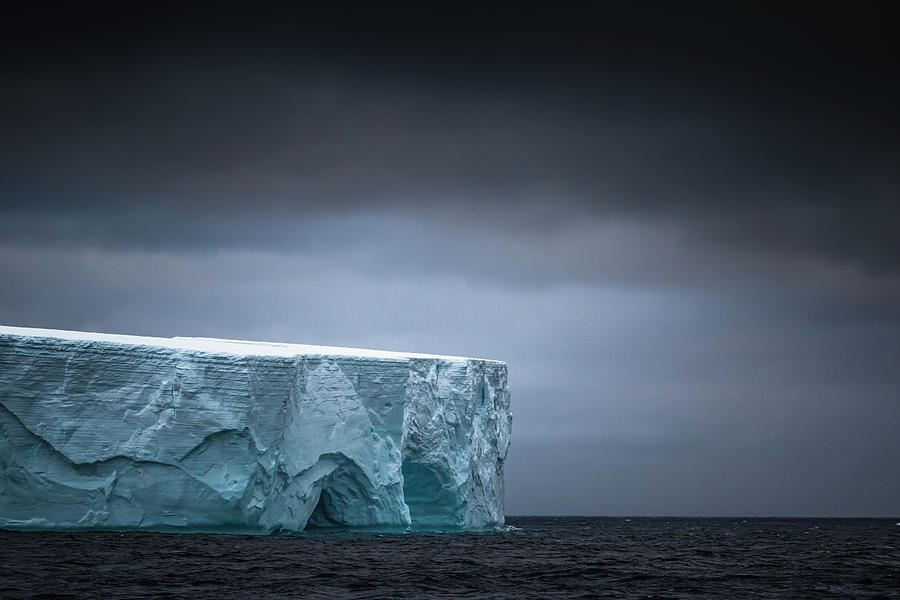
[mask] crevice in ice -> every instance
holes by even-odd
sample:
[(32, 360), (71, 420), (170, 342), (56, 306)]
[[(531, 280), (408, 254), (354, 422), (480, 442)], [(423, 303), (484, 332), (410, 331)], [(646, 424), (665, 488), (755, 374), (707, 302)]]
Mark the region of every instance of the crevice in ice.
[(248, 427), (242, 429), (225, 429), (213, 432), (204, 437), (203, 440), (191, 449), (180, 458), (178, 462), (182, 462), (205, 452), (216, 442), (224, 438), (228, 438), (233, 436), (250, 438)]

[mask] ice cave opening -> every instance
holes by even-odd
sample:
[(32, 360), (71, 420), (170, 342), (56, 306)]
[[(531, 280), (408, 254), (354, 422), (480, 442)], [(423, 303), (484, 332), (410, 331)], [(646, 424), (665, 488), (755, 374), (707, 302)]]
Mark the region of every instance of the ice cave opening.
[(437, 472), (428, 466), (416, 462), (404, 461), (402, 465), (402, 472), (404, 480), (404, 497), (410, 513), (411, 522), (413, 527), (457, 526), (459, 522), (458, 512), (461, 507), (458, 496), (455, 491)]
[(340, 521), (335, 509), (335, 500), (326, 489), (321, 492), (317, 503), (306, 524), (306, 529), (311, 529), (331, 527), (339, 527), (343, 525)]
[(368, 479), (356, 464), (341, 455), (328, 456), (338, 462), (338, 467), (322, 480), (318, 501), (307, 522), (306, 528), (359, 526), (369, 523), (370, 506), (373, 493)]

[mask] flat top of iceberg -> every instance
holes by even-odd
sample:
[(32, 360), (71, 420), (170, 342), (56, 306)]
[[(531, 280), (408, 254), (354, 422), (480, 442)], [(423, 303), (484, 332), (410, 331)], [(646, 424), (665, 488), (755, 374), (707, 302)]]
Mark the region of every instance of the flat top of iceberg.
[(476, 358), (364, 349), (284, 343), (235, 340), (195, 337), (175, 337), (169, 338), (34, 328), (0, 325), (0, 335), (13, 335), (27, 337), (47, 338), (71, 341), (104, 342), (118, 344), (148, 346), (242, 356), (277, 356), (316, 355), (392, 359), (424, 358), (450, 360), (487, 360), (487, 362), (501, 362)]

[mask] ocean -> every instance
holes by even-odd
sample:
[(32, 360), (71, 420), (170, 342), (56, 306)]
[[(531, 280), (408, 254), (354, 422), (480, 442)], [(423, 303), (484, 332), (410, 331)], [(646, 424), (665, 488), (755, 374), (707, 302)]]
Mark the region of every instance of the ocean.
[(248, 536), (229, 535), (96, 532), (65, 533), (0, 531), (0, 598), (209, 598), (218, 600), (260, 598), (625, 598), (629, 599), (738, 598), (900, 598), (900, 524), (891, 519), (650, 518), (509, 517), (507, 530), (478, 533), (399, 533), (314, 531), (300, 535)]

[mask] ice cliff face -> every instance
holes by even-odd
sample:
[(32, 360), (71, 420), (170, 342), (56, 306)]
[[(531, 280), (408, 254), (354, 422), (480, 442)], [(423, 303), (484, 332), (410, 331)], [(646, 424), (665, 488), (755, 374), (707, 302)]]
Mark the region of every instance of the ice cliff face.
[(318, 526), (387, 526), (435, 528), (485, 528), (503, 523), (503, 465), (508, 449), (511, 421), (506, 364), (497, 361), (321, 347), (189, 338), (147, 338), (0, 326), (0, 527), (31, 529), (136, 529), (264, 533)]

